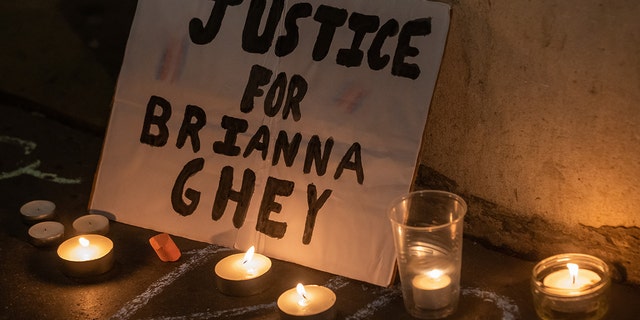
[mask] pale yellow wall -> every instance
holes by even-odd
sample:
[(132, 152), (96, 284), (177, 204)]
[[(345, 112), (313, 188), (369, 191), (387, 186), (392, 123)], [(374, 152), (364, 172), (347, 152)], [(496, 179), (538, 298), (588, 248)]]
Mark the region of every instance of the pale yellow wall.
[(640, 226), (640, 2), (632, 0), (603, 1), (587, 0), (528, 1), (522, 0), (480, 1), (452, 1), (452, 19), (449, 37), (427, 127), (421, 162), (457, 182), (462, 190), (525, 214), (535, 214), (563, 224), (582, 224), (590, 226)]
[(614, 266), (615, 278), (640, 284), (640, 1), (553, 0), (543, 1), (505, 0), (451, 1), (452, 15), (449, 37), (432, 103), (420, 159), (423, 177), (419, 177), (426, 186), (442, 184), (470, 201), (465, 234), (534, 259), (562, 252), (574, 251), (595, 254)]

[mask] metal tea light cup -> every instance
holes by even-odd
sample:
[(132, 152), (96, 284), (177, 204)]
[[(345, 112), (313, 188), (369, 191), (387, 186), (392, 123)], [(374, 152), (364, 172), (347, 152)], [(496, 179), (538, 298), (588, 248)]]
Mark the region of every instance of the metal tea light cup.
[(431, 190), (423, 190), (409, 193), (394, 200), (388, 209), (388, 213), (393, 231), (396, 254), (402, 289), (403, 298), (406, 310), (415, 318), (434, 319), (447, 317), (456, 311), (460, 293), (460, 277), (463, 229), (463, 218), (467, 211), (467, 205), (461, 197), (450, 192)]

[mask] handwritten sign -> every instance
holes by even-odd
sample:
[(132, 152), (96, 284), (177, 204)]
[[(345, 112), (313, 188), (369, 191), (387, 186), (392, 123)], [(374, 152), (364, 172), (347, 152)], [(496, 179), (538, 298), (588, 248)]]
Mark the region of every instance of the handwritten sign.
[(389, 285), (394, 269), (394, 247), (385, 208), (392, 199), (409, 190), (449, 25), (449, 5), (421, 0), (395, 1), (294, 1), (228, 0), (202, 1), (140, 0), (132, 26), (90, 204), (91, 212), (104, 212), (124, 223), (243, 250), (252, 245), (265, 255), (379, 285)]

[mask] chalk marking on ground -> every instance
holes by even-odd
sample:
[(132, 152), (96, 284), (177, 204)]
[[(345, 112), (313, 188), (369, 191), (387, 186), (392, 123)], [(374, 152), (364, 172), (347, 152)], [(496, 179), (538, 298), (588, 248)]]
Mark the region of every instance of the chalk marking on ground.
[(153, 283), (142, 293), (127, 303), (110, 318), (113, 319), (128, 319), (140, 309), (146, 305), (151, 299), (163, 291), (165, 287), (170, 285), (179, 278), (188, 272), (202, 264), (213, 254), (232, 249), (217, 246), (215, 245), (210, 245), (196, 252), (191, 258), (176, 269)]
[[(25, 174), (44, 180), (62, 184), (79, 184), (82, 180), (78, 178), (73, 179), (61, 177), (54, 173), (47, 173), (36, 169), (41, 165), (41, 160), (37, 160), (25, 166), (24, 166), (9, 172), (0, 172), (0, 180), (12, 178)], [(22, 147), (24, 155), (29, 155), (37, 146), (36, 142), (29, 141), (14, 137), (6, 136), (0, 136), (0, 143), (14, 144)]]
[[(216, 311), (202, 312), (193, 313), (188, 315), (156, 317), (152, 320), (180, 320), (187, 319), (191, 320), (208, 319), (212, 319), (222, 317), (228, 317), (241, 316), (267, 309), (271, 309), (276, 310), (276, 302), (271, 302), (273, 303), (262, 304)], [(349, 284), (345, 277), (336, 276), (328, 280), (325, 286), (333, 290), (339, 289)]]
[(367, 319), (371, 317), (376, 311), (382, 308), (390, 303), (394, 300), (401, 296), (401, 291), (396, 288), (386, 288), (380, 291), (385, 293), (378, 297), (364, 307), (360, 309), (351, 316), (346, 317), (347, 320), (352, 320)]
[(36, 161), (24, 167), (19, 168), (10, 172), (0, 172), (0, 180), (12, 178), (25, 174), (47, 181), (53, 182), (61, 184), (77, 184), (81, 183), (81, 179), (77, 178), (73, 179), (69, 178), (60, 177), (56, 174), (43, 172), (37, 169), (41, 164), (40, 160), (36, 160)]
[(29, 155), (37, 146), (38, 145), (34, 142), (30, 141), (21, 139), (16, 137), (6, 136), (0, 136), (0, 143), (14, 144), (23, 147), (24, 151), (24, 155)]
[(267, 309), (276, 309), (276, 302), (271, 302), (273, 303), (255, 305), (246, 307), (241, 307), (218, 311), (193, 313), (188, 315), (178, 316), (174, 316), (156, 317), (151, 319), (156, 320), (188, 320), (209, 319), (213, 319), (221, 317), (232, 317), (237, 316), (246, 315), (250, 313), (259, 311)]
[(345, 278), (340, 276), (336, 276), (328, 280), (327, 284), (325, 286), (332, 290), (336, 291), (348, 285), (349, 281)]
[(519, 314), (519, 309), (517, 305), (510, 298), (497, 294), (493, 292), (484, 290), (477, 288), (463, 288), (461, 291), (462, 295), (469, 295), (477, 297), (482, 299), (488, 301), (494, 302), (497, 307), (502, 310), (503, 314), (502, 320), (514, 320), (518, 318)]

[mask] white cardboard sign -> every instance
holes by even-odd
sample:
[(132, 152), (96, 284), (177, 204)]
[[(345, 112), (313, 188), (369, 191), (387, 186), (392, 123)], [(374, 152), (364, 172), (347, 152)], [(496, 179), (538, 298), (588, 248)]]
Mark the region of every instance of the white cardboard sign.
[(449, 26), (449, 5), (421, 0), (388, 1), (350, 0), (346, 1), (220, 0), (213, 1), (139, 0), (130, 34), (90, 204), (91, 212), (104, 212), (121, 222), (202, 241), (245, 250), (252, 245), (265, 255), (378, 285), (389, 285), (393, 275), (395, 258), (391, 230), (385, 210), (392, 199), (409, 190)]

